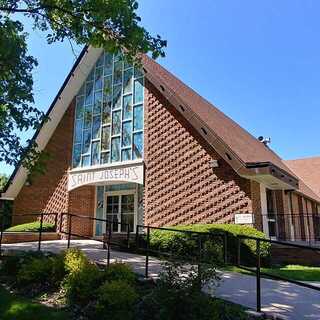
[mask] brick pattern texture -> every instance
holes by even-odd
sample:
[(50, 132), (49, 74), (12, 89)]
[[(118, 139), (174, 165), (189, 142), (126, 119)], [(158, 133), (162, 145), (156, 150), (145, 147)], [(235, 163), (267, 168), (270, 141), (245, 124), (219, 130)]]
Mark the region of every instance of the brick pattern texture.
[[(71, 161), (72, 153), (73, 129), (74, 109), (74, 102), (72, 102), (60, 122), (44, 150), (51, 156), (47, 163), (46, 173), (35, 178), (31, 185), (24, 185), (18, 195), (14, 202), (13, 212), (14, 214), (13, 223), (17, 224), (35, 220), (35, 217), (19, 217), (20, 214), (41, 213), (41, 212), (52, 213), (60, 213), (68, 211), (67, 173)], [(45, 218), (46, 221), (54, 222), (55, 217), (53, 215)]]
[[(77, 189), (73, 190), (69, 193), (69, 213), (78, 215), (94, 217), (95, 203), (94, 204), (95, 196), (95, 186), (84, 186)], [(71, 222), (72, 228), (71, 227), (72, 233), (80, 235), (89, 236), (93, 236), (93, 220), (85, 219), (84, 218), (72, 217), (72, 224)]]
[[(146, 82), (145, 97), (145, 156), (146, 173), (145, 182), (145, 223), (156, 226), (203, 223), (229, 223), (234, 221), (234, 213), (243, 213), (252, 212), (251, 189), (250, 181), (238, 176), (228, 164), (213, 150), (208, 148), (203, 140), (159, 93), (150, 82)], [(219, 160), (219, 168), (211, 168), (210, 164), (211, 160)]]
[[(72, 102), (64, 115), (44, 150), (49, 153), (50, 158), (47, 162), (47, 167), (46, 174), (35, 178), (31, 185), (24, 185), (14, 203), (13, 213), (14, 212), (13, 224), (17, 224), (27, 222), (34, 221), (37, 217), (18, 217), (22, 214), (39, 213), (58, 213), (57, 218), (58, 229), (68, 232), (68, 222), (65, 214), (61, 220), (61, 213), (71, 213), (79, 215), (86, 215), (93, 216), (94, 212), (94, 208), (95, 188), (91, 186), (82, 187), (73, 191), (68, 194), (67, 187), (67, 172), (71, 164), (72, 154), (73, 129), (74, 117), (74, 102)], [(76, 218), (72, 217), (72, 233), (74, 233), (88, 236), (92, 236), (93, 226), (92, 220)], [(44, 221), (55, 223), (55, 215), (44, 216)]]

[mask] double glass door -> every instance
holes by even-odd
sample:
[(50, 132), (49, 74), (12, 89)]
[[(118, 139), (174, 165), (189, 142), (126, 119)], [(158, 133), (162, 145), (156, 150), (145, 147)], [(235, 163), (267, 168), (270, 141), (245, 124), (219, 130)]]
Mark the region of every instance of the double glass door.
[(135, 220), (135, 216), (136, 198), (134, 193), (124, 193), (120, 194), (108, 193), (106, 195), (106, 205), (105, 209), (106, 219), (111, 222), (113, 232), (127, 232), (127, 223), (129, 226), (130, 232), (133, 232), (136, 223)]

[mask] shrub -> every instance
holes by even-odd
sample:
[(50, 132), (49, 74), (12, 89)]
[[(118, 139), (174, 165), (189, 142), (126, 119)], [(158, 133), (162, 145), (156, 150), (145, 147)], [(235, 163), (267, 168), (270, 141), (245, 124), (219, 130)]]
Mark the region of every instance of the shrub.
[(131, 268), (131, 267), (124, 263), (117, 262), (109, 265), (108, 269), (107, 267), (104, 273), (104, 277), (106, 281), (121, 280), (125, 281), (129, 284), (134, 284), (135, 280), (136, 280), (136, 276), (133, 272)]
[(21, 268), (31, 260), (37, 258), (43, 258), (47, 256), (45, 253), (36, 251), (26, 251), (28, 252), (20, 251), (16, 251), (9, 254), (1, 259), (0, 269), (1, 271), (1, 275), (7, 277), (16, 277)]
[(65, 275), (65, 271), (63, 257), (62, 255), (57, 255), (53, 256), (47, 256), (33, 257), (29, 260), (25, 261), (21, 266), (17, 274), (17, 282), (18, 286), (25, 286), (32, 285), (30, 286), (41, 285), (46, 285), (52, 287), (58, 287)]
[[(195, 267), (189, 268), (181, 264), (169, 264), (166, 264), (165, 271), (160, 274), (160, 279), (157, 283), (156, 288), (149, 294), (142, 298), (141, 302), (137, 305), (136, 314), (136, 318), (142, 320), (164, 320), (168, 319), (183, 320), (194, 320), (198, 319), (205, 320), (212, 320), (213, 309), (212, 298), (201, 291), (199, 287), (199, 278)], [(214, 269), (212, 274), (209, 276), (215, 278)]]
[(65, 268), (68, 273), (75, 273), (81, 270), (85, 267), (90, 264), (89, 260), (88, 259), (84, 253), (80, 250), (76, 248), (71, 248), (73, 249), (68, 249), (64, 254), (64, 258)]
[(63, 282), (63, 287), (65, 291), (67, 302), (72, 305), (76, 305), (85, 306), (92, 300), (96, 298), (96, 288), (98, 288), (102, 280), (103, 273), (93, 264), (89, 263), (82, 265), (82, 267), (75, 272), (69, 273), (65, 278)]
[(96, 307), (97, 318), (98, 317), (102, 319), (125, 320), (133, 319), (134, 313), (134, 305), (138, 298), (138, 296), (134, 288), (128, 283), (124, 280), (117, 279), (119, 280), (114, 280), (105, 282), (98, 290), (98, 301)]
[[(39, 232), (40, 228), (40, 221), (34, 221), (36, 222), (26, 223), (22, 224), (11, 227), (5, 230), (5, 231), (10, 232)], [(42, 229), (43, 232), (51, 232), (55, 231), (55, 225), (51, 223), (45, 222), (43, 222)]]
[(44, 258), (32, 258), (30, 261), (23, 265), (17, 275), (17, 282), (19, 286), (23, 286), (31, 284), (35, 284), (44, 283), (50, 280), (50, 267), (48, 259)]
[[(196, 224), (194, 225), (176, 226), (171, 229), (186, 230), (200, 232), (207, 232), (212, 234), (225, 233), (227, 234), (227, 238), (228, 258), (230, 262), (235, 262), (237, 253), (237, 236), (241, 235), (250, 236), (261, 238), (265, 238), (265, 234), (251, 227), (231, 224)], [(197, 252), (197, 236), (185, 234), (178, 232), (171, 231), (153, 230), (150, 235), (150, 242), (151, 248), (162, 251), (168, 252), (174, 252), (181, 255), (190, 255), (191, 252), (194, 256)], [(247, 264), (252, 264), (255, 260), (254, 256), (256, 251), (256, 242), (253, 240), (244, 240), (241, 250), (242, 256), (242, 263)], [(217, 245), (213, 247), (213, 253), (215, 256), (218, 263), (222, 257), (222, 239), (214, 237), (211, 241), (206, 237), (204, 247), (208, 246), (207, 241), (213, 242)], [(261, 257), (267, 259), (270, 253), (270, 244), (265, 242), (261, 242)]]

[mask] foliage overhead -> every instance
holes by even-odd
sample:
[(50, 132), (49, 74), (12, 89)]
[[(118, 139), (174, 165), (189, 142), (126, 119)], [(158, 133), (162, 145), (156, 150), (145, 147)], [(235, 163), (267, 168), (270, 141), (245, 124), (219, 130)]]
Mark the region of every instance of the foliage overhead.
[(146, 29), (139, 25), (141, 19), (137, 14), (138, 2), (134, 0), (83, 0), (79, 1), (69, 0), (0, 0), (0, 160), (14, 166), (23, 158), (22, 164), (28, 169), (43, 172), (45, 167), (43, 154), (37, 150), (37, 144), (33, 141), (27, 141), (28, 149), (22, 145), (18, 132), (31, 129), (36, 130), (46, 119), (44, 115), (34, 104), (32, 71), (37, 65), (37, 60), (27, 53), (27, 34), (23, 29), (23, 25), (19, 20), (22, 14), (31, 19), (34, 30), (39, 30), (46, 33), (48, 43), (67, 40), (78, 45), (91, 45), (95, 47), (101, 47), (110, 52), (116, 52), (121, 51), (126, 53), (128, 60), (138, 60), (139, 54), (144, 53), (151, 53), (154, 58), (165, 55), (164, 50), (167, 42), (158, 35), (154, 37)]

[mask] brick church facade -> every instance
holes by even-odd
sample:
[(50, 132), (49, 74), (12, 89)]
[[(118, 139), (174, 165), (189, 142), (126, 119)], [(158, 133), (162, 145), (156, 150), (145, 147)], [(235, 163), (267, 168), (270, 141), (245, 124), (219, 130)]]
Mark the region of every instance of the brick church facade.
[[(117, 222), (128, 223), (133, 233), (137, 224), (161, 226), (202, 223), (246, 223), (254, 226), (271, 237), (287, 240), (315, 240), (319, 238), (320, 190), (315, 183), (310, 185), (291, 163), (283, 161), (264, 143), (259, 141), (153, 60), (145, 56), (142, 62), (142, 70), (128, 64), (121, 55), (111, 55), (94, 48), (85, 48), (82, 52), (48, 111), (49, 119), (34, 136), (39, 148), (49, 153), (46, 174), (37, 177), (29, 184), (27, 178), (28, 174), (22, 166), (17, 167), (0, 198), (13, 200), (14, 225), (33, 219), (21, 215), (31, 213), (70, 213), (114, 221), (113, 232), (123, 233), (122, 227)], [(103, 222), (88, 220), (75, 219), (72, 225), (73, 233), (94, 237), (102, 236), (104, 228)]]

